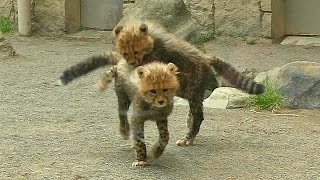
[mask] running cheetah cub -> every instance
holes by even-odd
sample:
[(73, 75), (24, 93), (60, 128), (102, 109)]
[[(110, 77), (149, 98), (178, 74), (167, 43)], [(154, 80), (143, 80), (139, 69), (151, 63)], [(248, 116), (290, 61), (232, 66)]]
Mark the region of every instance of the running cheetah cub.
[[(134, 68), (127, 63), (124, 59), (123, 61), (119, 61), (119, 63), (106, 73), (104, 77), (98, 81), (97, 86), (99, 90), (104, 90), (112, 79), (114, 77), (117, 95), (119, 100), (128, 98), (133, 106), (133, 113), (129, 123), (126, 117), (124, 118), (120, 118), (120, 133), (125, 139), (127, 139), (130, 131), (136, 153), (135, 160), (132, 164), (132, 166), (139, 166), (143, 167), (147, 165), (147, 161), (146, 146), (144, 142), (144, 121), (151, 120), (155, 121), (159, 132), (159, 139), (153, 147), (152, 149), (152, 153), (155, 158), (160, 157), (169, 141), (168, 122), (168, 117), (172, 111), (173, 107), (173, 99), (179, 87), (179, 84), (177, 76), (177, 67), (172, 63), (164, 64), (166, 63), (154, 62), (150, 63)], [(120, 86), (120, 91), (117, 90)]]

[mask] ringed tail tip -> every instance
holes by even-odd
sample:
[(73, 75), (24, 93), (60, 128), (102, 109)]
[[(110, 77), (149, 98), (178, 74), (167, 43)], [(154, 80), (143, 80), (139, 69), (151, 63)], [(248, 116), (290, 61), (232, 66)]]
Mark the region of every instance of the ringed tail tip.
[(259, 94), (263, 94), (266, 90), (265, 86), (263, 84), (257, 83), (256, 83), (254, 87), (254, 91), (253, 89), (254, 94), (261, 95)]

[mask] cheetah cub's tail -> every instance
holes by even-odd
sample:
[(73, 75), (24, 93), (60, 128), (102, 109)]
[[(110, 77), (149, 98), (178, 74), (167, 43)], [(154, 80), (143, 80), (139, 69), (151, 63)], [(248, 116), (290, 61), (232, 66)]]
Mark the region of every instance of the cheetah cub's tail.
[(239, 72), (233, 67), (229, 64), (216, 57), (213, 57), (210, 61), (210, 65), (213, 67), (215, 72), (218, 76), (222, 77), (224, 83), (225, 83), (229, 86), (234, 87), (238, 89), (240, 89), (250, 94), (261, 94), (265, 92), (265, 86), (262, 84), (256, 82), (252, 79), (251, 78), (244, 75)]
[(123, 57), (119, 54), (115, 52), (108, 52), (110, 53), (106, 53), (99, 55), (95, 55), (87, 58), (83, 61), (64, 70), (62, 74), (59, 78), (61, 85), (65, 85), (69, 83), (75, 79), (87, 74), (94, 70), (104, 66), (117, 64), (118, 61)]

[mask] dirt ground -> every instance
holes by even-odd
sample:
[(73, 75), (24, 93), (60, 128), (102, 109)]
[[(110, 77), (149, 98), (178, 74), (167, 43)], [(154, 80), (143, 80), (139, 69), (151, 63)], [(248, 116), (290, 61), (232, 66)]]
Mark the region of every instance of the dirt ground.
[[(64, 87), (57, 86), (55, 82), (63, 69), (90, 55), (109, 50), (112, 46), (109, 41), (97, 40), (78, 40), (14, 37), (9, 39), (19, 55), (12, 58), (0, 59), (0, 130), (0, 179), (149, 179), (307, 179), (320, 179), (320, 110), (280, 110), (281, 115), (268, 112), (256, 112), (246, 109), (221, 110), (217, 109), (205, 109), (205, 119), (193, 147), (178, 147), (174, 143), (187, 132), (186, 122), (187, 106), (176, 106), (169, 121), (170, 141), (163, 155), (158, 159), (149, 158), (150, 166), (143, 169), (130, 167), (135, 155), (129, 141), (121, 140), (118, 130), (118, 123), (116, 97), (112, 87), (104, 93), (98, 93), (94, 86), (103, 68)], [(218, 39), (205, 45), (207, 52), (224, 58), (240, 70), (247, 68), (262, 71), (293, 61), (303, 60), (320, 62), (320, 49), (309, 47), (286, 47), (272, 44), (267, 41), (253, 45), (247, 45), (240, 41), (222, 40)], [(150, 151), (152, 143), (156, 141), (158, 134), (155, 124), (151, 122), (146, 125), (146, 137), (147, 147)]]

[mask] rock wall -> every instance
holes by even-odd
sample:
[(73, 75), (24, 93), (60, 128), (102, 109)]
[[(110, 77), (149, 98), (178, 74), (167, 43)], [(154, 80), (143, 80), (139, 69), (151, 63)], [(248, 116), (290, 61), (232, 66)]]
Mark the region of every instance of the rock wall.
[(259, 36), (270, 38), (271, 36), (271, 0), (214, 0), (215, 9), (215, 13), (214, 15), (215, 19), (216, 33), (219, 35), (233, 36), (238, 37), (248, 36), (261, 37)]
[(33, 8), (34, 6), (33, 15), (33, 33), (37, 34), (46, 35), (56, 35), (63, 34), (65, 30), (65, 26), (64, 22), (65, 18), (65, 12), (64, 1), (66, 0), (33, 0)]
[[(195, 25), (202, 28), (199, 29), (206, 29), (218, 35), (238, 37), (249, 36), (271, 38), (271, 0), (183, 0), (188, 10)], [(64, 19), (65, 15), (64, 0), (33, 0), (33, 29), (35, 34), (42, 34), (46, 35), (53, 34), (59, 34), (64, 33), (65, 29)], [(17, 19), (17, 15), (16, 0), (2, 0), (0, 3), (0, 15), (9, 16), (16, 25)], [(137, 3), (140, 1), (126, 0), (131, 4)]]
[(193, 19), (195, 23), (203, 27), (207, 27), (209, 29), (214, 28), (214, 0), (184, 0), (186, 7), (190, 13), (191, 14), (191, 18)]

